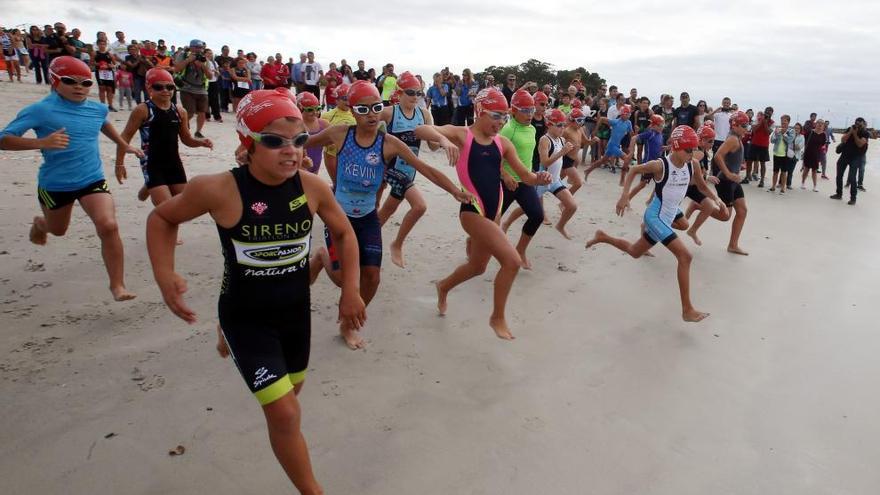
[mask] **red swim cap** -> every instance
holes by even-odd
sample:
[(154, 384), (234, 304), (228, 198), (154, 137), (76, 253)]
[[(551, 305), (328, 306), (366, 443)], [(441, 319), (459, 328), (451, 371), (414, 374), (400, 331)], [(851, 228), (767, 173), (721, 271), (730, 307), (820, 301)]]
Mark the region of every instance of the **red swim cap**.
[(697, 133), (701, 140), (706, 139), (710, 139), (714, 140), (716, 134), (713, 128), (705, 125), (700, 127)]
[(549, 99), (547, 95), (541, 91), (537, 91), (533, 96), (534, 100), (536, 104), (540, 103), (544, 103), (545, 104), (549, 102)]
[(583, 104), (579, 99), (575, 98), (572, 102), (571, 104), (572, 108), (582, 108), (583, 106)]
[(402, 90), (409, 89), (421, 90), (421, 82), (413, 75), (408, 71), (404, 71), (397, 79), (397, 87)]
[[(741, 111), (735, 111), (729, 118), (730, 126), (747, 125), (751, 122), (747, 114)], [(762, 118), (762, 114), (758, 113), (759, 117)]]
[(298, 105), (302, 108), (319, 106), (320, 102), (316, 96), (312, 93), (308, 91), (300, 92), (296, 97), (296, 101)]
[(554, 124), (563, 123), (566, 121), (566, 116), (561, 110), (557, 109), (553, 109), (546, 113), (545, 117), (549, 122)]
[(152, 68), (147, 71), (145, 78), (147, 87), (151, 87), (155, 83), (167, 82), (173, 84), (174, 82), (172, 75), (167, 71), (163, 69), (159, 68)]
[(621, 107), (621, 108), (618, 115), (622, 116), (626, 115), (627, 116), (631, 115), (632, 111), (632, 107), (630, 105), (626, 104)]
[(518, 90), (513, 93), (511, 100), (511, 106), (518, 109), (535, 108), (535, 101), (531, 94), (530, 94), (525, 90)]
[(302, 119), (302, 114), (291, 98), (290, 93), (286, 88), (277, 88), (273, 90), (258, 90), (252, 91), (243, 97), (239, 103), (238, 109), (236, 114), (237, 130), (241, 144), (247, 148), (254, 142), (251, 133), (260, 133), (269, 123), (282, 118), (289, 118)]
[(710, 120), (704, 120), (704, 121), (701, 127), (704, 126), (714, 129), (715, 126), (714, 121)]
[(351, 87), (350, 85), (344, 83), (339, 85), (335, 88), (334, 93), (337, 99), (344, 97), (347, 97)]
[(699, 143), (699, 138), (693, 128), (687, 125), (680, 125), (673, 130), (670, 137), (670, 140), (673, 150), (679, 150), (683, 149), (696, 148)]
[(367, 81), (359, 80), (352, 84), (348, 92), (348, 105), (353, 106), (358, 104), (365, 99), (374, 98), (381, 102), (381, 96), (376, 86)]
[(585, 116), (581, 109), (575, 108), (573, 108), (571, 112), (570, 112), (568, 116), (570, 120), (575, 121), (573, 120), (577, 119), (585, 118)]
[(57, 85), (60, 81), (60, 77), (78, 77), (87, 79), (91, 79), (92, 75), (88, 65), (82, 61), (71, 56), (61, 56), (53, 59), (49, 67), (49, 72), (53, 79), (53, 86)]
[(653, 114), (650, 119), (650, 125), (654, 126), (661, 125), (665, 125), (665, 120), (661, 115), (657, 114)]
[(483, 89), (475, 96), (474, 100), (476, 112), (479, 117), (484, 111), (503, 112), (507, 112), (509, 108), (507, 101), (502, 92), (493, 87)]

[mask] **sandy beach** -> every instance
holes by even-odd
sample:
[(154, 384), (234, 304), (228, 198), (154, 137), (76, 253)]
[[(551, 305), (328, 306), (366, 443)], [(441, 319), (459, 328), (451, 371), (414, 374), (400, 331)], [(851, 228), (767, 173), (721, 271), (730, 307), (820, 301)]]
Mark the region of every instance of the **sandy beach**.
[[(529, 250), (534, 270), (519, 272), (507, 310), (516, 341), (499, 341), (488, 326), (495, 262), (484, 275), (451, 292), (447, 317), (437, 317), (434, 282), (463, 260), (465, 239), (454, 198), (420, 178), (430, 208), (405, 245), (407, 269), (394, 266), (386, 249), (397, 228), (393, 221), (386, 226), (382, 280), (377, 297), (368, 308), (365, 351), (349, 351), (336, 334), (337, 289), (324, 275), (312, 288), (312, 356), (302, 395), (303, 426), (317, 477), (328, 494), (471, 494), (870, 495), (880, 488), (879, 378), (880, 262), (878, 143), (870, 142), (866, 188), (855, 207), (829, 200), (834, 181), (821, 181), (819, 194), (796, 187), (783, 197), (744, 185), (750, 212), (740, 244), (752, 254), (743, 258), (725, 252), (730, 226), (710, 219), (702, 230), (702, 248), (685, 239), (694, 256), (691, 279), (694, 305), (712, 315), (699, 325), (681, 322), (674, 258), (660, 245), (652, 258), (633, 260), (608, 246), (582, 247), (597, 228), (636, 239), (647, 193), (641, 193), (623, 219), (614, 216), (618, 176), (599, 169), (576, 197), (580, 208), (568, 228), (576, 239), (568, 242), (550, 227), (542, 226)], [(214, 330), (222, 260), (215, 225), (207, 216), (181, 228), (176, 268), (189, 282), (188, 300), (200, 321), (191, 327), (168, 312), (154, 283), (145, 246), (145, 220), (152, 206), (135, 199), (143, 180), (135, 157), (127, 157), (129, 180), (121, 186), (112, 178), (115, 147), (102, 136), (101, 150), (126, 250), (126, 283), (139, 297), (123, 304), (111, 300), (93, 226), (78, 206), (67, 235), (39, 248), (28, 241), (28, 227), (39, 208), (36, 196), (37, 152), (0, 152), (0, 306), (3, 332), (0, 341), (0, 492), (7, 494), (176, 494), (293, 493), (269, 446), (263, 416), (232, 362), (216, 355)], [(231, 113), (224, 123), (207, 123), (203, 133), (215, 142), (215, 150), (180, 148), (189, 176), (230, 169), (237, 140)], [(0, 126), (5, 126), (23, 106), (46, 95), (45, 85), (0, 83)], [(442, 155), (422, 148), (422, 156), (454, 178)], [(124, 127), (129, 111), (109, 114), (118, 131)], [(547, 211), (556, 219), (556, 200), (546, 198)], [(186, 447), (183, 456), (168, 456), (177, 445)], [(835, 156), (829, 156), (829, 174), (833, 179)], [(517, 239), (522, 219), (510, 231)]]

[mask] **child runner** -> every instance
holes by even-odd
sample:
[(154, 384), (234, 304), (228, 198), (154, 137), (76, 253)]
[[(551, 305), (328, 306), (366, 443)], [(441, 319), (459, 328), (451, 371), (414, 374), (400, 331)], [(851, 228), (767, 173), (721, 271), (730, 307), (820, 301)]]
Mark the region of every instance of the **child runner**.
[(620, 178), (619, 185), (623, 186), (624, 175), (629, 169), (631, 154), (623, 149), (621, 144), (625, 136), (630, 135), (633, 129), (632, 123), (629, 119), (633, 109), (628, 105), (623, 105), (619, 110), (617, 118), (611, 119), (608, 117), (598, 117), (597, 122), (598, 126), (606, 122), (611, 129), (611, 133), (606, 147), (604, 156), (589, 165), (584, 172), (584, 181), (586, 182), (590, 173), (595, 169), (607, 163), (614, 163), (615, 160), (621, 159), (622, 163), (622, 172)]
[(128, 106), (128, 110), (132, 111), (132, 93), (134, 82), (134, 78), (131, 72), (129, 72), (124, 64), (120, 64), (117, 69), (115, 83), (118, 90), (118, 99), (119, 107), (123, 108), (123, 101), (127, 99)]
[[(554, 195), (559, 201), (562, 207), (562, 212), (556, 228), (566, 239), (572, 239), (564, 227), (577, 210), (577, 206), (572, 195), (561, 181), (560, 175), (563, 159), (565, 155), (575, 150), (575, 146), (562, 138), (567, 118), (559, 109), (552, 109), (543, 120), (548, 124), (546, 134), (539, 140), (537, 148), (540, 159), (540, 171), (547, 171), (551, 176), (551, 181), (549, 185), (540, 185), (536, 187), (536, 191), (543, 204), (543, 196), (548, 192)], [(517, 206), (508, 216), (502, 224), (503, 231), (507, 232), (512, 222), (524, 214), (523, 210)]]
[[(411, 207), (402, 219), (397, 235), (389, 246), (392, 262), (399, 267), (405, 266), (402, 250), (404, 240), (415, 225), (427, 210), (427, 203), (417, 187), (413, 187), (416, 174), (415, 169), (399, 156), (392, 166), (386, 169), (384, 180), (390, 187), (390, 194), (378, 212), (380, 225), (384, 226), (387, 221), (394, 213), (405, 198)], [(419, 155), (421, 140), (415, 137), (414, 131), (417, 126), (425, 124), (432, 125), (433, 120), (429, 112), (416, 106), (419, 96), (423, 96), (420, 82), (408, 71), (404, 71), (397, 80), (399, 102), (383, 109), (381, 116), (386, 125), (387, 132), (407, 144), (415, 156)], [(431, 150), (440, 148), (435, 143), (428, 143)]]
[(586, 117), (580, 109), (573, 109), (568, 115), (567, 120), (567, 124), (563, 131), (563, 138), (565, 142), (570, 143), (575, 147), (562, 157), (561, 177), (566, 177), (571, 188), (569, 194), (574, 195), (582, 186), (584, 182), (580, 177), (577, 171), (577, 166), (580, 162), (582, 158), (579, 153), (580, 149), (593, 142), (587, 137), (584, 125)]
[[(181, 193), (188, 181), (178, 150), (178, 140), (188, 147), (205, 147), (213, 149), (213, 145), (210, 139), (192, 137), (189, 130), (186, 110), (170, 102), (176, 88), (173, 78), (169, 72), (163, 69), (154, 68), (147, 71), (145, 79), (149, 98), (146, 102), (139, 104), (131, 114), (121, 137), (128, 144), (135, 133), (139, 131), (144, 158), (140, 160), (145, 183), (137, 197), (142, 200), (150, 197), (154, 205), (158, 205), (170, 198)], [(117, 146), (116, 175), (121, 176), (120, 181), (127, 177), (124, 164), (124, 147)]]
[(237, 115), (239, 140), (249, 151), (249, 164), (226, 172), (195, 177), (182, 193), (157, 206), (147, 220), (147, 244), (155, 278), (169, 310), (188, 323), (195, 323), (198, 317), (183, 299), (187, 283), (175, 270), (174, 249), (179, 225), (208, 213), (216, 223), (223, 251), (225, 272), (218, 303), (218, 312), (226, 343), (240, 372), (263, 409), (273, 453), (300, 493), (323, 493), (313, 474), (307, 446), (300, 429), (301, 411), (296, 395), (301, 390), (309, 360), (310, 337), (309, 248), (313, 215), (317, 213), (335, 237), (340, 248), (344, 281), (339, 306), (339, 318), (357, 329), (366, 319), (364, 304), (358, 293), (358, 253), (353, 231), (325, 183), (313, 175), (298, 172), (307, 135), (299, 111), (284, 89), (278, 91), (262, 90), (251, 92), (242, 99)]
[[(336, 125), (308, 138), (307, 146), (322, 146), (333, 145), (339, 150), (337, 170), (332, 175), (335, 186), (335, 196), (345, 212), (356, 234), (360, 254), (361, 276), (360, 284), (361, 296), (367, 305), (375, 295), (379, 285), (382, 254), (382, 242), (380, 222), (376, 210), (377, 194), (387, 169), (399, 156), (424, 176), (463, 203), (471, 202), (470, 194), (457, 189), (453, 182), (443, 174), (415, 156), (407, 145), (397, 138), (379, 130), (380, 116), (384, 107), (377, 88), (368, 81), (356, 81), (347, 92), (348, 102), (354, 112), (356, 126)], [(350, 349), (363, 348), (364, 342), (357, 330), (343, 321), (339, 331)], [(446, 138), (436, 140), (449, 152), (451, 162), (458, 151)], [(332, 234), (327, 238), (329, 250), (333, 248)], [(332, 270), (337, 269), (338, 264), (334, 258)]]
[[(301, 92), (296, 97), (297, 105), (303, 115), (304, 125), (311, 136), (325, 130), (330, 125), (328, 121), (320, 117), (321, 107), (318, 99), (311, 92)], [(322, 161), (322, 148), (319, 146), (312, 146), (305, 149), (307, 156), (311, 159), (311, 164), (307, 170), (315, 175), (319, 172)]]
[(730, 133), (713, 157), (713, 163), (712, 172), (720, 181), (715, 187), (719, 198), (728, 207), (727, 216), (719, 212), (714, 215), (720, 221), (729, 221), (731, 213), (728, 209), (733, 208), (735, 215), (733, 219), (727, 252), (744, 256), (749, 254), (739, 246), (739, 240), (747, 215), (747, 207), (742, 186), (740, 182), (739, 175), (744, 159), (742, 136), (747, 132), (749, 119), (747, 115), (740, 111), (735, 111), (730, 118)]
[[(347, 84), (343, 84), (336, 87), (337, 104), (336, 108), (322, 114), (321, 118), (329, 123), (330, 126), (339, 125), (351, 126), (356, 124), (356, 120), (351, 112), (347, 95), (351, 86)], [(337, 163), (337, 149), (335, 145), (331, 144), (324, 147), (324, 161), (327, 171), (331, 178), (335, 182)]]
[[(639, 163), (646, 163), (646, 162), (659, 159), (663, 154), (664, 141), (662, 132), (665, 124), (664, 117), (658, 114), (652, 114), (649, 118), (649, 127), (638, 135), (636, 141), (639, 145), (645, 147), (644, 155), (638, 153), (645, 158)], [(653, 174), (649, 173), (642, 175), (640, 181), (630, 194), (630, 200), (638, 194), (653, 178)]]
[[(686, 219), (688, 219), (697, 208), (701, 212), (687, 231), (687, 233), (698, 246), (703, 245), (696, 232), (711, 215), (717, 218), (725, 218), (730, 216), (726, 206), (714, 193), (706, 195), (704, 190), (696, 184), (692, 184), (688, 188), (686, 195), (691, 200), (686, 213)], [(714, 146), (716, 134), (710, 125), (711, 121), (706, 121), (706, 125), (702, 126), (697, 132), (699, 139), (699, 146), (700, 150), (695, 153), (693, 161), (698, 179), (707, 181), (716, 185), (720, 182), (717, 177), (709, 175), (708, 179), (704, 177), (709, 171), (709, 162), (707, 157)]]
[[(69, 227), (74, 202), (78, 201), (94, 224), (101, 243), (101, 251), (110, 281), (110, 289), (115, 301), (132, 300), (136, 295), (127, 290), (124, 283), (124, 252), (115, 215), (115, 206), (104, 176), (99, 150), (98, 134), (102, 133), (129, 153), (143, 156), (141, 151), (127, 145), (107, 120), (108, 108), (87, 98), (93, 83), (88, 65), (72, 56), (60, 56), (53, 60), (49, 68), (53, 91), (43, 99), (22, 109), (13, 121), (0, 132), (0, 149), (15, 151), (40, 149), (44, 160), (39, 171), (37, 192), (43, 215), (34, 217), (30, 233), (30, 241), (38, 245), (46, 245), (48, 233), (58, 236), (64, 235)], [(34, 130), (36, 138), (21, 137), (30, 129)]]
[(678, 260), (677, 272), (682, 310), (683, 321), (699, 322), (710, 314), (697, 311), (690, 302), (689, 279), (692, 256), (685, 245), (672, 230), (672, 223), (682, 215), (679, 206), (686, 193), (687, 188), (694, 180), (692, 157), (698, 146), (698, 136), (691, 126), (682, 125), (675, 128), (670, 137), (671, 153), (660, 158), (631, 168), (626, 177), (621, 196), (616, 205), (616, 213), (621, 216), (629, 207), (629, 189), (636, 175), (646, 173), (654, 174), (655, 194), (651, 204), (644, 214), (643, 235), (634, 243), (610, 236), (601, 230), (597, 230), (593, 238), (585, 244), (587, 248), (599, 243), (608, 243), (637, 259), (646, 253), (658, 242), (663, 243)]
[(480, 91), (475, 98), (475, 121), (473, 126), (421, 126), (416, 129), (417, 138), (435, 141), (449, 139), (462, 150), (455, 164), (461, 186), (473, 195), (473, 199), (460, 207), (459, 220), (468, 237), (468, 260), (437, 284), (439, 314), (444, 315), (447, 309), (447, 295), (454, 287), (485, 272), (489, 259), (493, 257), (501, 264), (494, 283), (493, 310), (489, 324), (499, 338), (510, 340), (514, 338), (505, 318), (505, 309), (508, 296), (521, 264), (519, 255), (497, 223), (500, 214), (503, 197), (502, 175), (502, 159), (506, 160), (524, 183), (531, 185), (545, 185), (550, 183), (551, 176), (546, 172), (533, 173), (520, 161), (513, 143), (498, 134), (508, 117), (508, 104), (502, 92), (492, 86)]

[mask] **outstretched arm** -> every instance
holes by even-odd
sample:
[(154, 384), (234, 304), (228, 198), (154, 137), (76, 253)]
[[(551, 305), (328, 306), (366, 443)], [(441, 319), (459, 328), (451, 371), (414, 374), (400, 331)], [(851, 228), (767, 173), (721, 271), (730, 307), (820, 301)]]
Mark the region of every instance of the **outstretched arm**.
[(401, 158), (432, 182), (452, 195), (458, 200), (463, 203), (469, 203), (472, 198), (470, 194), (461, 190), (444, 174), (417, 157), (402, 141), (393, 136), (387, 135), (385, 139), (386, 146), (390, 146), (392, 154)]
[(134, 111), (132, 112), (120, 137), (124, 144), (117, 144), (116, 160), (115, 165), (115, 173), (118, 183), (122, 184), (124, 179), (127, 179), (127, 174), (124, 162), (128, 146), (135, 133), (147, 118), (147, 112), (145, 104), (138, 104)]
[(517, 154), (514, 146), (508, 138), (501, 136), (503, 152), (503, 157), (514, 171), (520, 178), (521, 181), (529, 185), (544, 185), (549, 184), (552, 178), (548, 172), (542, 172), (534, 173), (523, 165)]

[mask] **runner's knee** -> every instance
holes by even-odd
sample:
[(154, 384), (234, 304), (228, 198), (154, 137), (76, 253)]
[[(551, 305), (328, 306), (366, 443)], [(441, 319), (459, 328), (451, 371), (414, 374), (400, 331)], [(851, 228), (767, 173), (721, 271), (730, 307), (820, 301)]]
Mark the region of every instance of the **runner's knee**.
[(110, 218), (100, 219), (95, 221), (95, 226), (98, 237), (104, 238), (110, 236), (118, 235), (118, 225), (116, 220), (112, 217)]

